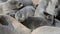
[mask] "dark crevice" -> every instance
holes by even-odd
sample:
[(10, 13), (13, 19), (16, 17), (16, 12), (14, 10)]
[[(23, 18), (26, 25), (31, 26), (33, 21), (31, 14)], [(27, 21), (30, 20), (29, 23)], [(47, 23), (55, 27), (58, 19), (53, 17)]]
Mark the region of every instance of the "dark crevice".
[(56, 19), (60, 20), (60, 10), (56, 12), (58, 12), (58, 13), (56, 17)]
[(8, 23), (5, 17), (1, 16), (3, 17), (0, 17), (0, 23), (3, 25), (8, 25)]

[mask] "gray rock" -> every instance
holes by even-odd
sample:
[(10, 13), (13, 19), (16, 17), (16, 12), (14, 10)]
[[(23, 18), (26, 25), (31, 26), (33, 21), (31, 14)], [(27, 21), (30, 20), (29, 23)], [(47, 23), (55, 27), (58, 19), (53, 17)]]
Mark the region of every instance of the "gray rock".
[(47, 0), (40, 0), (39, 4), (35, 11), (35, 17), (40, 17), (44, 18), (44, 14), (42, 13), (46, 10), (47, 4)]
[(0, 34), (30, 34), (31, 30), (26, 27), (13, 18), (7, 15), (0, 15)]
[(52, 15), (55, 15), (55, 11), (54, 11), (57, 4), (58, 4), (58, 0), (51, 0), (48, 4), (47, 9), (46, 7), (46, 12)]
[(40, 27), (36, 29), (34, 31), (33, 30), (31, 34), (60, 34), (60, 28), (49, 26), (42, 26), (44, 27)]
[(55, 15), (58, 20), (60, 20), (60, 7), (59, 7), (55, 9)]
[(7, 2), (9, 0), (0, 0), (0, 3)]
[(18, 11), (16, 10), (22, 6), (18, 5), (19, 4), (21, 3), (17, 0), (8, 0), (7, 2), (1, 3), (0, 4), (0, 14), (9, 14), (9, 15), (14, 14)]

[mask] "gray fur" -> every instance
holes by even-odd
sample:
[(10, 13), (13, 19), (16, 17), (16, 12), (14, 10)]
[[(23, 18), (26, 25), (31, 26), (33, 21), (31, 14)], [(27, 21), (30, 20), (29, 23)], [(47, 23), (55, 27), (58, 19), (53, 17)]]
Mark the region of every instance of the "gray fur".
[(9, 0), (0, 0), (0, 3), (7, 2)]
[(20, 0), (21, 3), (25, 6), (29, 5), (33, 5), (33, 4), (32, 0)]
[(24, 21), (25, 19), (29, 17), (34, 16), (35, 8), (32, 6), (27, 6), (25, 7), (20, 10), (15, 14), (15, 18), (20, 21)]
[(30, 17), (26, 19), (21, 23), (23, 24), (32, 30), (33, 30), (39, 27), (44, 26), (52, 26), (52, 23), (49, 21), (45, 19), (40, 17), (41, 18), (37, 17)]

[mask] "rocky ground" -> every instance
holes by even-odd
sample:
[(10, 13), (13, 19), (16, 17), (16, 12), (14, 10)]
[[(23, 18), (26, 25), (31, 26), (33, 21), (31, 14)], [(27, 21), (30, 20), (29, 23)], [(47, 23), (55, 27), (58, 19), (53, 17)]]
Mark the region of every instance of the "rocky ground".
[(0, 34), (60, 34), (60, 1), (58, 0), (0, 0)]

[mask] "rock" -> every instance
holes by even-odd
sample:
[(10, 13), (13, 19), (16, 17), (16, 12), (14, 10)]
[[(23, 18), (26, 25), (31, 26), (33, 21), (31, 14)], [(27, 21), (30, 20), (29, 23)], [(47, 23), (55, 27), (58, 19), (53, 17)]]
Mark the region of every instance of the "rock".
[(32, 0), (33, 4), (35, 5), (39, 4), (39, 0)]
[(55, 12), (56, 19), (60, 20), (60, 7), (59, 7), (54, 10)]
[(13, 18), (7, 15), (0, 15), (0, 25), (1, 23), (0, 28), (0, 34), (30, 34), (31, 30), (26, 27)]
[(45, 0), (40, 0), (39, 3), (39, 4), (35, 11), (35, 17), (40, 17), (44, 18), (44, 14), (43, 14), (46, 9), (47, 5), (47, 1)]
[(60, 28), (49, 26), (44, 26), (40, 27), (34, 30), (34, 32), (33, 30), (31, 34), (49, 34), (47, 33), (52, 34), (60, 34)]
[[(0, 14), (2, 14), (7, 15), (5, 14), (12, 15), (14, 14), (18, 11), (16, 10), (22, 6), (16, 4), (20, 4), (21, 3), (17, 0), (8, 0), (7, 2), (1, 3), (0, 4)], [(18, 6), (19, 6), (19, 7), (18, 8)]]
[(9, 1), (7, 0), (0, 0), (0, 3), (3, 3)]
[(48, 4), (47, 9), (46, 7), (46, 12), (52, 15), (55, 15), (55, 11), (54, 11), (57, 4), (58, 4), (58, 0), (51, 0)]

